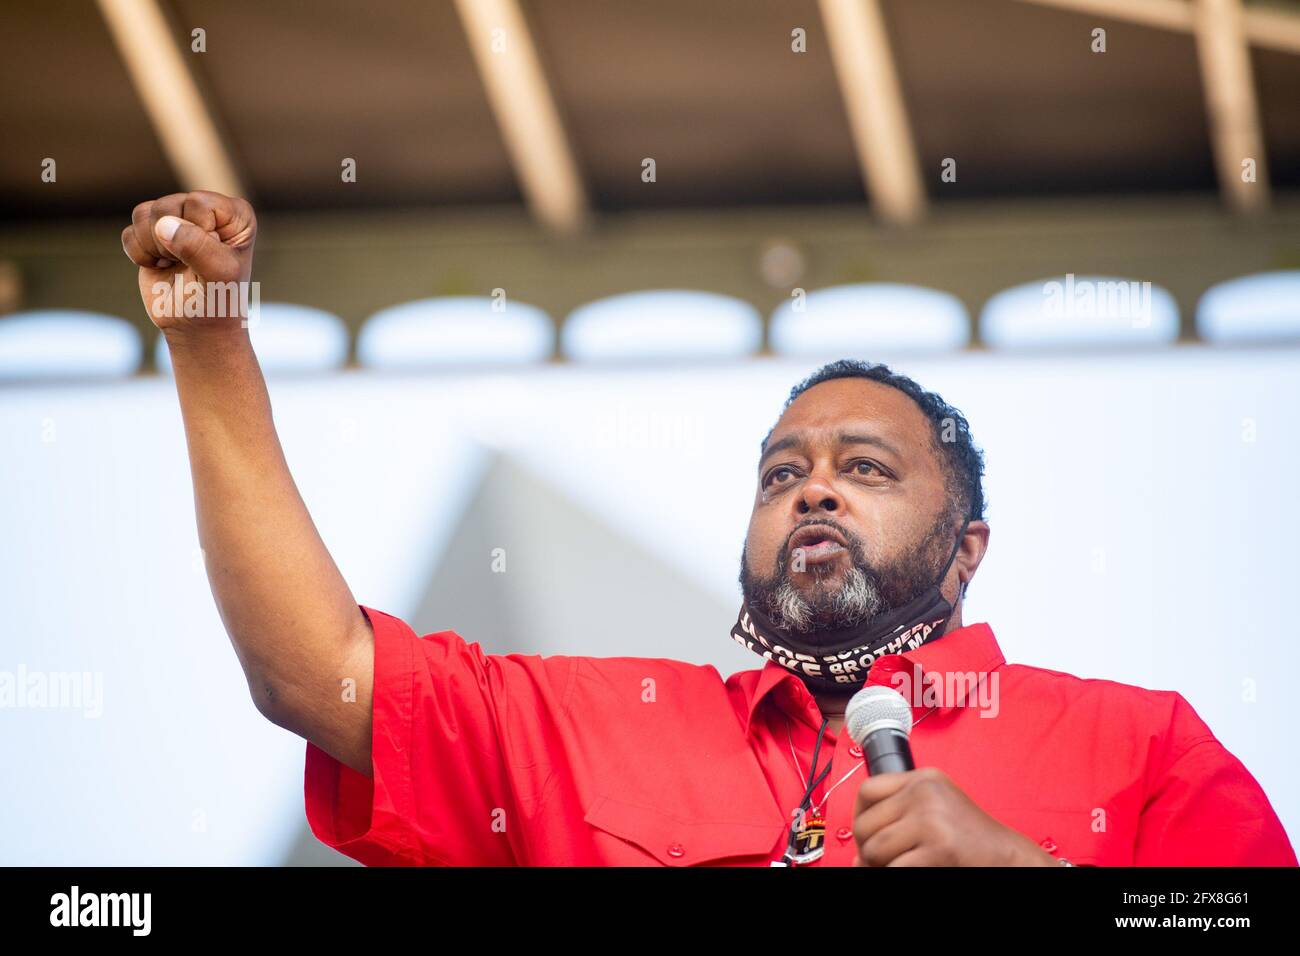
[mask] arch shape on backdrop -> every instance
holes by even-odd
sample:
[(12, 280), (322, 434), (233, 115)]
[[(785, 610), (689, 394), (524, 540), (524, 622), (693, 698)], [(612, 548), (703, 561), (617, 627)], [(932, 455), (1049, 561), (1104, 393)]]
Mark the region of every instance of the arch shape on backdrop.
[(385, 308), (371, 315), (362, 325), (357, 347), (358, 361), (365, 367), (379, 369), (406, 369), (485, 364), (528, 364), (546, 361), (554, 353), (555, 323), (543, 309), (524, 303), (484, 296), (449, 296), (412, 301)]
[(19, 312), (0, 319), (0, 380), (39, 379), (122, 378), (132, 375), (139, 369), (143, 353), (143, 344), (136, 328), (128, 321), (117, 316), (76, 309), (47, 309)]
[(733, 358), (749, 356), (758, 351), (762, 342), (762, 318), (749, 302), (719, 293), (679, 290), (646, 290), (620, 294), (585, 304), (570, 312), (561, 331), (561, 352), (567, 357), (578, 362)]

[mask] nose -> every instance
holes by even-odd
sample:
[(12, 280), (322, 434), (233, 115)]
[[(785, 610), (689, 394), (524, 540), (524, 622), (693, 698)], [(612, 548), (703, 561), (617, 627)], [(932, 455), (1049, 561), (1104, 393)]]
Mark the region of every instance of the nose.
[(811, 474), (803, 484), (796, 500), (799, 513), (805, 515), (817, 510), (833, 514), (842, 509), (842, 500), (830, 482), (818, 470)]

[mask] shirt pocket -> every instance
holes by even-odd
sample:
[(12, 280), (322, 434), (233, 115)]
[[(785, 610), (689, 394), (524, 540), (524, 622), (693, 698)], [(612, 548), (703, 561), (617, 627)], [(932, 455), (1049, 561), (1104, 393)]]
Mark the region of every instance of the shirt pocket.
[(1029, 807), (984, 807), (984, 811), (1000, 823), (1028, 837), (1049, 853), (1078, 865), (1111, 866), (1129, 866), (1133, 864), (1134, 830), (1127, 820), (1107, 805), (1072, 809)]
[(595, 796), (583, 819), (596, 830), (595, 839), (609, 866), (662, 865), (679, 867), (704, 865), (764, 866), (773, 858), (780, 836), (780, 821), (721, 819), (686, 819), (655, 807), (638, 804), (606, 794)]

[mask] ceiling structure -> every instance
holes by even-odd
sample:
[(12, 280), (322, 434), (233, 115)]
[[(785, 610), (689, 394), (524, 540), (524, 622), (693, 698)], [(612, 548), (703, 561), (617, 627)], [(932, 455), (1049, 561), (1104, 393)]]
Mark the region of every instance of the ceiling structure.
[[(923, 218), (931, 206), (967, 198), (1222, 191), (1228, 206), (1247, 211), (1300, 179), (1300, 4), (1189, 0), (668, 0), (649, 5), (577, 0), (396, 0), (364, 5), (338, 0), (267, 4), (244, 0), (50, 0), (10, 7), (0, 66), (6, 148), (0, 154), (0, 215), (12, 221), (119, 213), (145, 196), (198, 187), (244, 192), (266, 211), (526, 204), (538, 221), (556, 232), (578, 232), (596, 216), (630, 210), (869, 202), (878, 221), (905, 223)], [(1241, 152), (1259, 153), (1260, 188), (1242, 190), (1235, 172)], [(57, 184), (41, 181), (44, 159), (57, 159)], [(356, 160), (356, 182), (342, 182), (341, 163)], [(956, 160), (956, 182), (940, 178), (945, 158)], [(642, 178), (646, 159), (655, 160), (655, 182)], [(1096, 29), (1105, 30), (1105, 53), (1094, 51)], [(204, 52), (193, 51), (194, 30), (203, 30)]]

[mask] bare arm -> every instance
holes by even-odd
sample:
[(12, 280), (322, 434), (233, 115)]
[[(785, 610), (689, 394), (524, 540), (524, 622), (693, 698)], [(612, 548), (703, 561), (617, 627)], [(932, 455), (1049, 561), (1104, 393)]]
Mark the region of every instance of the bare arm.
[[(168, 341), (185, 429), (195, 497), (198, 532), (215, 601), (259, 711), (271, 721), (307, 739), (348, 766), (369, 776), (374, 641), (370, 626), (321, 539), (290, 474), (275, 428), (266, 386), (238, 311), (195, 317), (176, 316), (171, 304), (176, 273), (187, 283), (249, 281), (257, 220), (248, 202), (207, 192), (171, 195), (137, 207), (123, 237), (124, 250), (138, 266), (142, 300)], [(182, 220), (171, 239), (165, 239), (164, 216)], [(355, 680), (355, 700), (344, 700), (343, 680)]]

